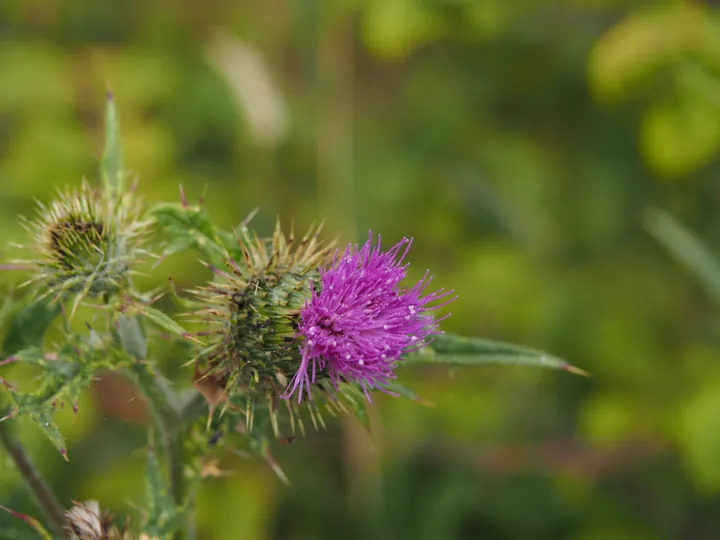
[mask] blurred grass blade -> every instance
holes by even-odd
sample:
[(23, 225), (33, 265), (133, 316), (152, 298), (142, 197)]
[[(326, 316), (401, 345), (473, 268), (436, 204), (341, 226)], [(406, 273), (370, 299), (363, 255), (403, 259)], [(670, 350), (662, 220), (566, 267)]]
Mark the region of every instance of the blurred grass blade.
[(720, 304), (720, 264), (713, 254), (696, 236), (693, 232), (683, 226), (673, 217), (668, 213), (660, 209), (652, 208), (645, 213), (644, 224), (647, 231), (659, 242), (680, 262), (693, 274), (716, 303)]
[(469, 365), (520, 365), (525, 366), (558, 369), (581, 375), (589, 375), (585, 371), (573, 366), (564, 360), (544, 352), (522, 346), (479, 338), (470, 338), (447, 334), (442, 334), (437, 336), (429, 346), (407, 356), (405, 364), (426, 364)]
[(101, 177), (106, 190), (109, 192), (122, 193), (124, 181), (124, 172), (122, 144), (121, 139), (119, 121), (114, 95), (108, 91), (105, 112), (105, 145), (101, 161)]

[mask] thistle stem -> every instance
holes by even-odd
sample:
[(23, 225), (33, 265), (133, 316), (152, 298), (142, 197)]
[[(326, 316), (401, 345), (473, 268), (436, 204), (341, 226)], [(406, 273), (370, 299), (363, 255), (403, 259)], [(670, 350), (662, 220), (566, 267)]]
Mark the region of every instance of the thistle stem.
[(57, 538), (68, 539), (65, 529), (66, 521), (64, 510), (55, 495), (32, 462), (29, 456), (22, 445), (12, 432), (12, 428), (5, 422), (0, 422), (0, 443), (7, 450), (17, 469), (34, 496), (36, 502)]
[[(133, 365), (132, 370), (137, 384), (148, 403), (152, 417), (161, 434), (162, 450), (166, 459), (169, 475), (170, 492), (176, 505), (181, 508), (185, 503), (187, 488), (184, 475), (184, 463), (183, 440), (184, 432), (181, 414), (171, 404), (172, 392), (164, 379), (153, 373), (146, 363), (139, 361)], [(185, 540), (192, 525), (188, 520), (184, 529), (174, 535), (175, 540)]]

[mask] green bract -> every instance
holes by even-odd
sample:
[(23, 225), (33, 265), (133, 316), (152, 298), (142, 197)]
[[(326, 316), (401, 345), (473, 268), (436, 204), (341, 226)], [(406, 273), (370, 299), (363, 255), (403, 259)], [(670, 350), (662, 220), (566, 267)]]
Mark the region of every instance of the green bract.
[(296, 334), (298, 317), (311, 293), (313, 282), (319, 278), (318, 268), (331, 260), (332, 246), (319, 240), (319, 230), (311, 230), (298, 242), (293, 235), (286, 237), (278, 224), (271, 238), (262, 239), (244, 227), (238, 238), (242, 257), (235, 261), (228, 253), (225, 270), (211, 267), (216, 277), (207, 286), (196, 291), (197, 314), (203, 324), (207, 325), (208, 342), (197, 361), (197, 387), (213, 395), (220, 392), (231, 401), (243, 401), (239, 406), (249, 414), (246, 421), (250, 428), (256, 402), (261, 399), (268, 403), (274, 423), (276, 398), (283, 394), (290, 379), (298, 368), (300, 359)]
[(76, 293), (80, 299), (114, 294), (128, 286), (135, 265), (144, 253), (141, 246), (147, 223), (141, 219), (139, 206), (130, 194), (115, 197), (93, 190), (85, 181), (79, 190), (59, 193), (58, 198), (47, 206), (40, 202), (37, 218), (24, 222), (32, 237), (32, 242), (24, 247), (32, 254), (29, 260), (18, 262), (29, 263), (33, 267), (34, 275), (26, 284), (34, 284), (41, 293), (59, 299), (67, 294)]

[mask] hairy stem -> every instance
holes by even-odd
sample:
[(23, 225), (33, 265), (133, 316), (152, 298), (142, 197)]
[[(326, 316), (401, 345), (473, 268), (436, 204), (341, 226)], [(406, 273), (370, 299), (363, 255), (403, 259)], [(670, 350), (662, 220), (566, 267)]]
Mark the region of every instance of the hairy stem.
[(12, 433), (12, 429), (7, 422), (0, 422), (0, 444), (5, 447), (26, 484), (31, 491), (37, 504), (57, 538), (69, 538), (65, 530), (66, 520), (63, 508), (50, 488), (32, 462), (22, 445)]
[[(181, 415), (172, 405), (173, 394), (165, 379), (154, 373), (146, 363), (139, 361), (133, 365), (132, 370), (139, 388), (147, 401), (154, 421), (161, 434), (162, 450), (166, 459), (169, 475), (170, 490), (175, 504), (179, 507), (186, 503), (187, 489), (184, 473), (183, 439), (184, 433)], [(185, 529), (176, 533), (175, 540), (183, 540), (187, 538), (187, 529), (192, 528), (192, 524), (187, 523)]]

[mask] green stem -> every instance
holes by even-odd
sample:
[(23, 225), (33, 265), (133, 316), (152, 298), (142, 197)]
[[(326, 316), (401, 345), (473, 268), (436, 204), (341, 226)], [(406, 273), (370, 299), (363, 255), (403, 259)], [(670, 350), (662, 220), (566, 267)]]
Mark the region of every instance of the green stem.
[[(178, 411), (172, 407), (172, 391), (165, 380), (151, 371), (148, 365), (141, 360), (132, 365), (132, 370), (137, 384), (147, 401), (155, 423), (161, 434), (162, 451), (164, 452), (169, 473), (170, 492), (177, 507), (182, 507), (185, 503), (187, 488), (184, 475), (183, 428), (182, 418)], [(187, 538), (187, 530), (176, 533), (175, 540), (183, 540)], [(192, 525), (188, 523), (185, 528), (189, 529)]]
[(38, 506), (57, 537), (63, 539), (68, 538), (65, 528), (66, 520), (63, 508), (50, 488), (34, 465), (20, 442), (14, 437), (7, 422), (0, 422), (0, 443), (5, 447), (19, 472), (32, 493)]

